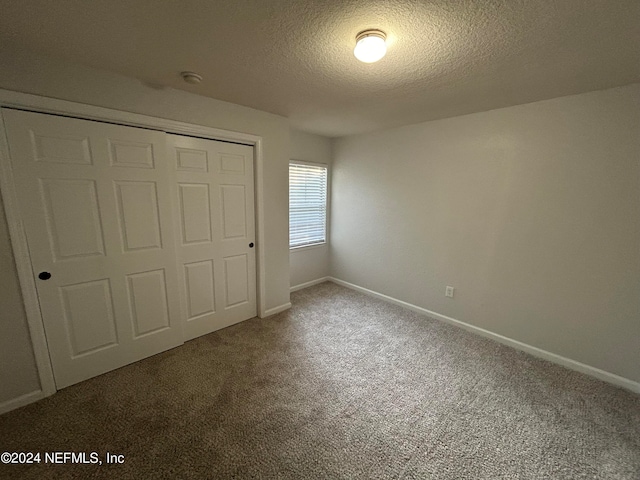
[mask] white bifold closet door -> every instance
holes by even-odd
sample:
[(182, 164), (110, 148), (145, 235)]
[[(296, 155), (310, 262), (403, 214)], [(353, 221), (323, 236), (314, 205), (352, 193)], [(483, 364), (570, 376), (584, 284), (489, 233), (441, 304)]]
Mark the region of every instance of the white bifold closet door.
[(157, 131), (44, 114), (2, 109), (19, 209), (26, 237), (57, 388), (62, 388), (182, 344), (188, 338), (255, 316), (255, 250), (248, 245), (254, 241), (252, 169), (252, 147), (229, 144), (230, 151), (215, 147), (219, 142), (184, 139)]
[(256, 281), (254, 200), (253, 147), (176, 135), (168, 135), (176, 181), (175, 217), (178, 221), (177, 250), (185, 339), (190, 339), (256, 316)]

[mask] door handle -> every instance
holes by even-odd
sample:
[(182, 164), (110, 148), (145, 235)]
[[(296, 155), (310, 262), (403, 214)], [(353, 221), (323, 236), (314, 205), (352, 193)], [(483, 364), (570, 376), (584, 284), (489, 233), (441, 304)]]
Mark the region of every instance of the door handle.
[(254, 243), (252, 242), (250, 243), (249, 244), (249, 248), (253, 248), (254, 247)]
[(51, 278), (51, 273), (45, 271), (38, 273), (38, 278), (42, 280), (47, 280)]

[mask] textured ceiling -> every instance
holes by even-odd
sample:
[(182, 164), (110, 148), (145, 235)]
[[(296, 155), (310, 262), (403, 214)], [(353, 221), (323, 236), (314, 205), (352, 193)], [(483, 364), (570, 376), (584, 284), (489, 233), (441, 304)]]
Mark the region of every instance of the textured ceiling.
[[(247, 0), (90, 0), (0, 0), (0, 45), (20, 55), (33, 51), (133, 77), (150, 84), (172, 87), (286, 116), (295, 128), (329, 136), (340, 136), (507, 106), (632, 83), (640, 80), (640, 0)], [(380, 28), (388, 33), (388, 56), (373, 65), (358, 62), (352, 54), (356, 33), (367, 28)], [(197, 87), (184, 83), (177, 74), (184, 70), (194, 70), (205, 77)]]

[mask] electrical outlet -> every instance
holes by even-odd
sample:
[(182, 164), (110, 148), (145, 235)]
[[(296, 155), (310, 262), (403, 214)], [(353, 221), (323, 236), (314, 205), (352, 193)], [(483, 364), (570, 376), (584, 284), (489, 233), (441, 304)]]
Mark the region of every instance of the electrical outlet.
[(446, 286), (445, 295), (447, 297), (453, 298), (454, 294), (454, 287), (450, 286)]

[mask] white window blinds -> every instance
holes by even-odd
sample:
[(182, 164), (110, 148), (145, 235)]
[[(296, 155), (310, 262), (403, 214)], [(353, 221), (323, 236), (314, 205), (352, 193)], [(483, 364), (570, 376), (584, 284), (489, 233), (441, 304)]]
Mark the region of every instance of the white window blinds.
[(290, 248), (325, 243), (326, 239), (327, 182), (327, 167), (323, 166), (294, 163), (289, 164), (290, 239)]

